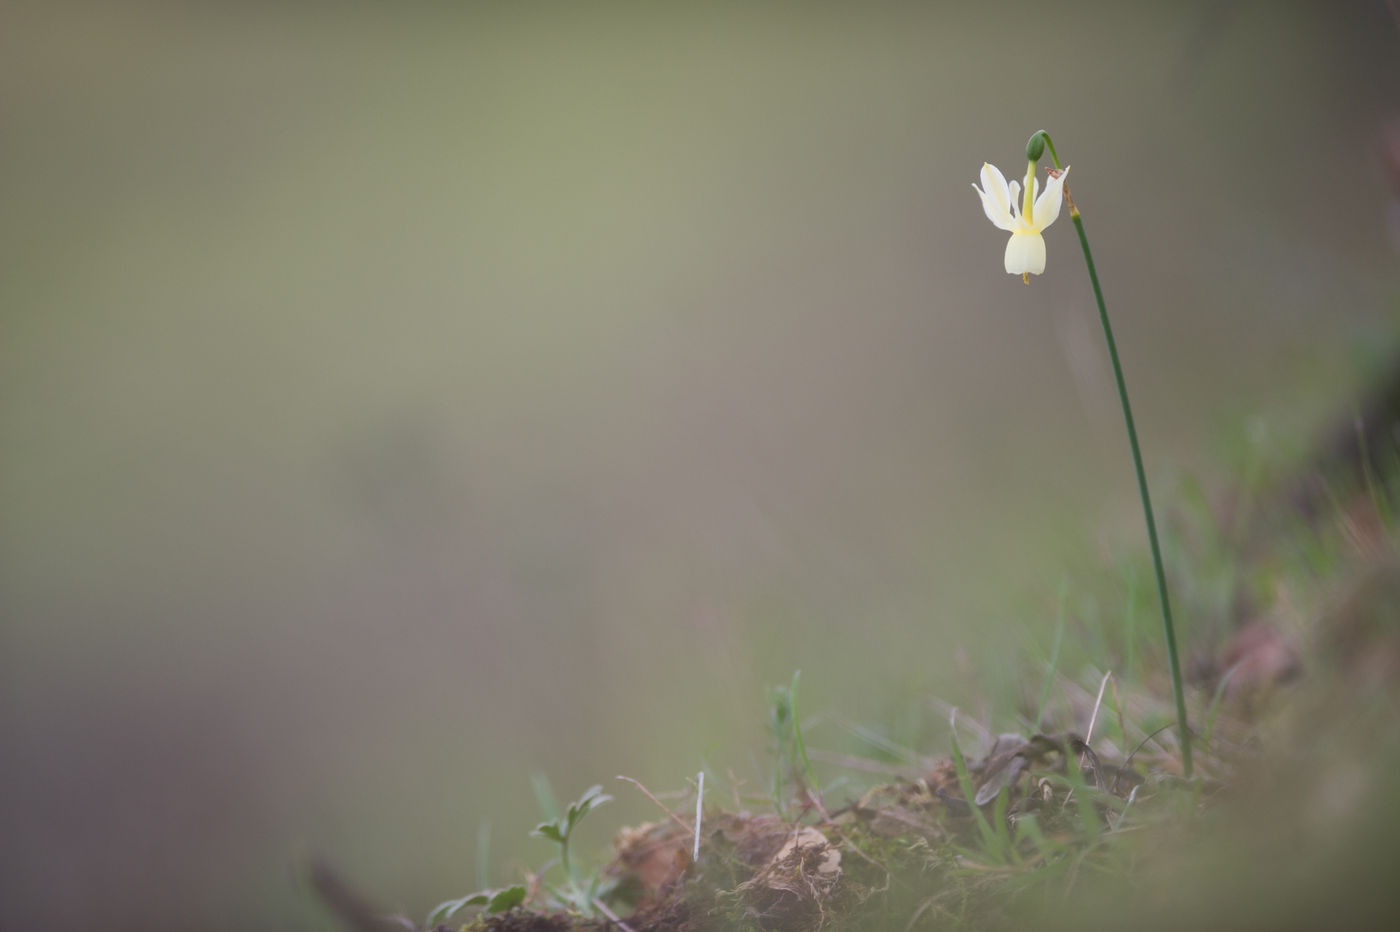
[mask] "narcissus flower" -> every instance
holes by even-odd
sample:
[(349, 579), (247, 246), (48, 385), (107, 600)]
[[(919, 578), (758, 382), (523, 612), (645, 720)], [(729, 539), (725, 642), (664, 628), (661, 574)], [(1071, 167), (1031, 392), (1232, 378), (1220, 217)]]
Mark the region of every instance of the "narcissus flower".
[(995, 166), (985, 162), (981, 172), (981, 187), (973, 183), (981, 198), (985, 213), (995, 226), (1011, 233), (1005, 252), (1005, 270), (1011, 274), (1020, 274), (1027, 283), (1028, 275), (1044, 273), (1046, 252), (1042, 231), (1058, 219), (1063, 197), (1063, 186), (1068, 167), (1061, 172), (1053, 173), (1042, 192), (1035, 174), (1036, 162), (1028, 164), (1023, 198), (1021, 183), (1014, 181), (1008, 183), (1003, 175)]

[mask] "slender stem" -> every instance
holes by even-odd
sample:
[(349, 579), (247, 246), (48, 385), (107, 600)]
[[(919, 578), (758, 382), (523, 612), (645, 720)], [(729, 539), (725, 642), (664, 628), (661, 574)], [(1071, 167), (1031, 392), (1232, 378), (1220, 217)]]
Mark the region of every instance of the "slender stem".
[(1113, 368), (1134, 462), (1156, 577), (1179, 729), (1184, 776), (1189, 779), (1192, 775), (1191, 740), (1187, 720), (1179, 658), (1162, 557), (1141, 452), (1122, 368), (1092, 255), (1079, 211), (1071, 204), (1071, 218), (1076, 228), (1085, 259)]

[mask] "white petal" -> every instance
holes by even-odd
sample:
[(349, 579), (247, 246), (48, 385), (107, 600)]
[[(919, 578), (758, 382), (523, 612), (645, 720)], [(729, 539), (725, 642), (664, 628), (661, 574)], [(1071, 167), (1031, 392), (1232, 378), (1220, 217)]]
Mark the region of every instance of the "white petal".
[(1004, 230), (1014, 230), (1014, 221), (1009, 206), (1014, 197), (1009, 190), (1005, 178), (1000, 171), (988, 163), (984, 163), (981, 173), (982, 188), (973, 185), (980, 195), (986, 216), (997, 227)]
[(1008, 241), (1004, 259), (1006, 272), (1019, 275), (1027, 273), (1034, 274), (1043, 274), (1046, 262), (1046, 251), (1043, 237), (1038, 233), (1018, 233), (1013, 234)]
[(990, 163), (984, 162), (980, 175), (984, 188), (990, 191), (995, 187), (1003, 192), (1007, 190), (1007, 183), (1005, 177), (1000, 170)]
[(1063, 196), (1062, 188), (1065, 181), (1068, 168), (1057, 177), (1051, 177), (1048, 181), (1044, 191), (1035, 202), (1033, 210), (1036, 230), (1043, 230), (1056, 220), (1061, 208)]

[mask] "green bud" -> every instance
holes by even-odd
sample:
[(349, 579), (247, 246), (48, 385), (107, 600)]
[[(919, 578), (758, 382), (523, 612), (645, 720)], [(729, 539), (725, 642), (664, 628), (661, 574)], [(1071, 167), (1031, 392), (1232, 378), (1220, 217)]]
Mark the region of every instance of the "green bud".
[(1033, 134), (1028, 141), (1026, 149), (1027, 157), (1030, 162), (1037, 162), (1044, 152), (1045, 146), (1045, 138), (1044, 131), (1042, 130)]

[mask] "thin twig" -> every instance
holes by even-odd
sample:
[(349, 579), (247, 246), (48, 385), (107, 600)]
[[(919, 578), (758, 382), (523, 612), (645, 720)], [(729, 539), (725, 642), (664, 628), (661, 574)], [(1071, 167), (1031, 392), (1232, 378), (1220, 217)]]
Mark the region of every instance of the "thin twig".
[(591, 901), (593, 906), (603, 913), (608, 920), (624, 932), (636, 932), (630, 926), (608, 907), (599, 898), (595, 897)]
[(344, 927), (355, 932), (386, 932), (393, 929), (413, 928), (411, 923), (404, 925), (399, 919), (383, 915), (364, 895), (354, 888), (333, 868), (323, 860), (316, 858), (304, 865), (304, 875), (308, 883), (328, 909)]
[(633, 778), (618, 774), (617, 779), (631, 783), (660, 808), (674, 821), (688, 832), (692, 832), (692, 827), (679, 815), (667, 807), (639, 781)]
[(1127, 757), (1124, 762), (1124, 767), (1128, 767), (1136, 754), (1159, 734), (1171, 728), (1170, 723), (1160, 727), (1147, 735)]
[(1134, 786), (1130, 792), (1125, 805), (1114, 824), (1111, 831), (1116, 832), (1120, 830), (1123, 822), (1128, 810), (1133, 804), (1136, 798), (1138, 786)]

